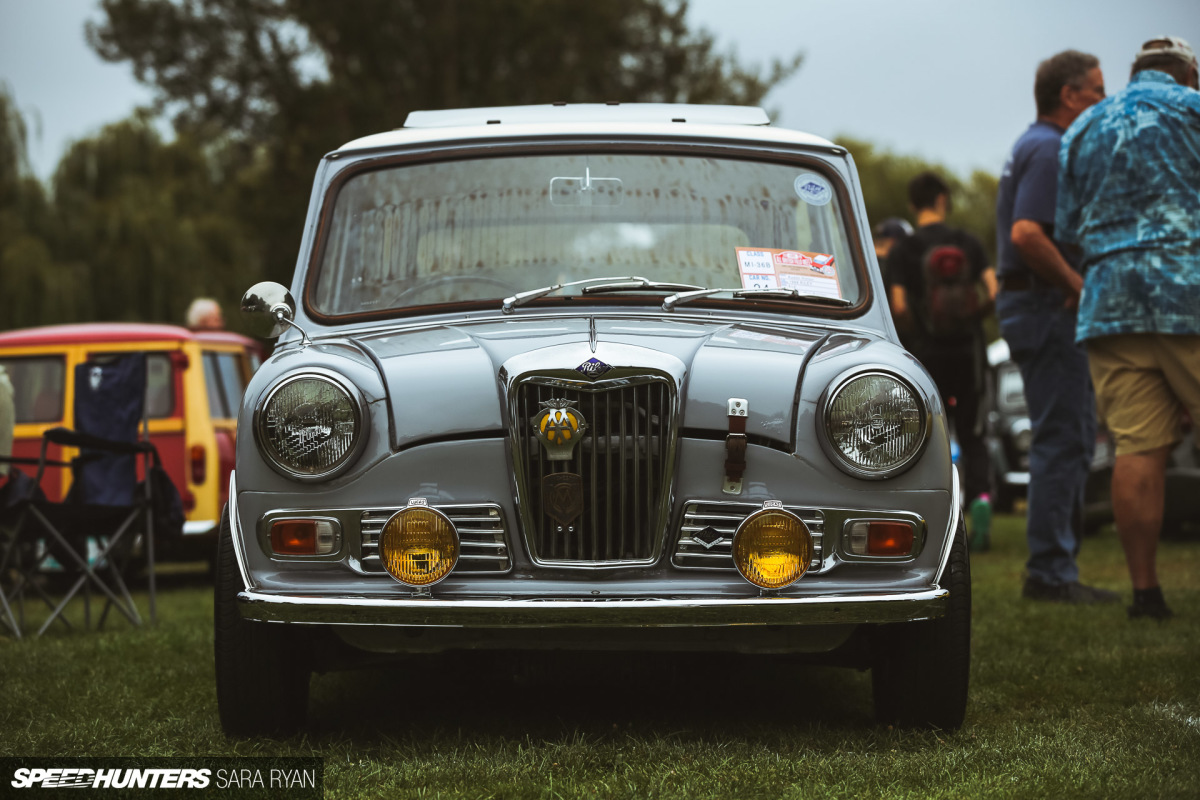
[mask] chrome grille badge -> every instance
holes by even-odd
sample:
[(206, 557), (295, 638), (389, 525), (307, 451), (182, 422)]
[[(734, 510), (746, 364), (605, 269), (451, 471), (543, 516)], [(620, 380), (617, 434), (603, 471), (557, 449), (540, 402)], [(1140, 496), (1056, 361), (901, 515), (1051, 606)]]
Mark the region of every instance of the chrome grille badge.
[(543, 410), (531, 419), (535, 435), (544, 447), (549, 461), (570, 461), (575, 447), (588, 427), (585, 419), (576, 407), (576, 401), (555, 398), (541, 403)]

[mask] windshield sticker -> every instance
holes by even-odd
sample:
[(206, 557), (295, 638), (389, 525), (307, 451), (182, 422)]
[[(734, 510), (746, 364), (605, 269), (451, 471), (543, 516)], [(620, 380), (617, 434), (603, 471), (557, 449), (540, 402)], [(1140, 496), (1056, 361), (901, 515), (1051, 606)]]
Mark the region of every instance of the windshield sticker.
[(809, 172), (800, 174), (794, 181), (794, 187), (798, 196), (810, 205), (819, 206), (827, 205), (832, 199), (832, 189), (828, 181), (818, 174)]
[(843, 300), (833, 255), (813, 252), (777, 249), (736, 248), (742, 287), (748, 289), (795, 289), (798, 293)]

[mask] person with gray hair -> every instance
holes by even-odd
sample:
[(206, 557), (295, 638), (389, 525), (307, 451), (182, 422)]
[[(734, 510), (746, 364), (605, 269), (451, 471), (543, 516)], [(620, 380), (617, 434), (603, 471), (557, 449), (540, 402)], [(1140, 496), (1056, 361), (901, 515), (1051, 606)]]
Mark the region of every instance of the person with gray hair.
[(224, 330), (224, 320), (221, 308), (217, 301), (211, 298), (197, 298), (190, 305), (186, 314), (186, 326), (192, 330)]
[(1082, 114), (1062, 138), (1055, 237), (1080, 248), (1086, 277), (1079, 308), (1077, 339), (1086, 346), (1099, 407), (1115, 445), (1112, 493), (1114, 516), (1133, 585), (1133, 603), (1128, 609), (1130, 618), (1165, 619), (1173, 615), (1163, 597), (1156, 570), (1156, 555), (1164, 511), (1165, 473), (1169, 453), (1180, 439), (1183, 408), (1200, 423), (1200, 223), (1200, 71), (1195, 53), (1185, 40), (1163, 35), (1144, 43), (1134, 60), (1131, 80), (1124, 90)]
[(1084, 604), (1118, 601), (1117, 593), (1080, 584), (1076, 557), (1081, 544), (1084, 489), (1095, 444), (1096, 424), (1094, 396), (1085, 352), (1075, 341), (1076, 306), (1084, 280), (1074, 259), (1053, 241), (1057, 189), (1059, 144), (1065, 131), (1080, 114), (1105, 97), (1103, 76), (1095, 56), (1069, 49), (1040, 63), (1034, 84), (1037, 118), (1017, 141), (1002, 172), (997, 199), (998, 275), (1000, 290), (995, 304), (1000, 330), (1021, 373), (1033, 431), (1029, 460), (1027, 528), (1028, 559), (1022, 595), (1031, 600)]

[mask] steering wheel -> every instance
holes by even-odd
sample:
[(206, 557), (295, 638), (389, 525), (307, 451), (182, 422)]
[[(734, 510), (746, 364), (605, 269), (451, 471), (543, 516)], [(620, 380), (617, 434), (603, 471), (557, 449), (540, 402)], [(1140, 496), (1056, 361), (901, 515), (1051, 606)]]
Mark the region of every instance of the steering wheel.
[(502, 291), (501, 297), (511, 295), (515, 290), (512, 285), (499, 279), (486, 276), (472, 275), (447, 275), (430, 280), (423, 281), (400, 292), (379, 307), (384, 308), (392, 308), (404, 301), (428, 292), (452, 286), (459, 283), (465, 283), (474, 286), (493, 286)]

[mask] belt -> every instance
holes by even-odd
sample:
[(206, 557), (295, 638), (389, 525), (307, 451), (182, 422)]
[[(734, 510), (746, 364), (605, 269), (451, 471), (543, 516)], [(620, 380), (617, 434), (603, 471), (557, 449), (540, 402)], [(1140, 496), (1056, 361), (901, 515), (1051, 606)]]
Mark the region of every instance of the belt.
[(1000, 276), (999, 279), (1000, 288), (1004, 290), (1016, 291), (1020, 291), (1043, 288), (1045, 284), (1039, 281), (1031, 275), (1027, 273), (1018, 273), (1010, 275)]

